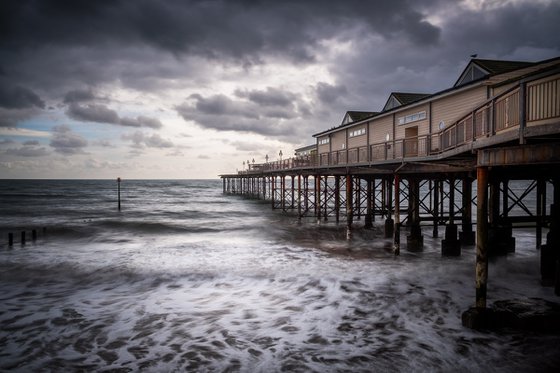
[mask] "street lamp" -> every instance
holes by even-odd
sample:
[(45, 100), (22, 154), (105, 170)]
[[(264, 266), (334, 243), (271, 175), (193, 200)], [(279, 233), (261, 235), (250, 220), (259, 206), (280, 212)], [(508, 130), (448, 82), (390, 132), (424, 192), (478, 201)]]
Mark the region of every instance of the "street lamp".
[(282, 158), (283, 154), (281, 149), (279, 152), (280, 161), (282, 161)]
[(243, 161), (243, 172), (245, 169), (245, 161)]
[(252, 160), (252, 164), (254, 165), (255, 161), (254, 157)]
[(266, 163), (268, 163), (269, 157), (267, 153), (265, 156)]

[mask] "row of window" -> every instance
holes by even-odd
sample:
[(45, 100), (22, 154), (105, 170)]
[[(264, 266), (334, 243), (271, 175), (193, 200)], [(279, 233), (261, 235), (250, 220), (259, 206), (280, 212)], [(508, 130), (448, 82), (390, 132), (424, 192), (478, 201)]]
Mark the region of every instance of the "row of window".
[(330, 142), (330, 138), (326, 137), (327, 138), (323, 138), (319, 140), (319, 145), (329, 144), (328, 143)]
[(352, 131), (349, 133), (349, 137), (353, 137), (362, 135), (366, 134), (366, 129), (364, 128), (360, 128), (362, 129), (359, 129)]
[(398, 124), (401, 125), (417, 121), (422, 120), (427, 118), (426, 111), (422, 111), (417, 113), (416, 113), (398, 118)]

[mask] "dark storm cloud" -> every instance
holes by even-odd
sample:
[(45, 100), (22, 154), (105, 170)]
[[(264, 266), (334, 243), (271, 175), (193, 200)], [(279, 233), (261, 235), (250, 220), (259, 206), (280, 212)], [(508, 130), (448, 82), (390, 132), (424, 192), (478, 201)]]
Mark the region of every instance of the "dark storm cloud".
[(91, 101), (95, 99), (95, 95), (92, 91), (88, 89), (89, 90), (74, 90), (67, 92), (64, 98), (63, 102), (67, 104), (87, 101)]
[(52, 128), (52, 135), (50, 145), (56, 152), (68, 155), (79, 154), (84, 154), (83, 149), (88, 145), (88, 141), (78, 134), (72, 131), (69, 126), (63, 125), (59, 125)]
[(121, 118), (117, 112), (109, 108), (105, 105), (99, 104), (93, 104), (81, 105), (74, 103), (70, 104), (66, 113), (70, 118), (81, 121), (111, 124), (129, 127), (147, 127), (157, 129), (163, 127), (162, 123), (157, 119), (144, 116), (139, 116), (135, 118), (125, 117)]
[(316, 90), (318, 97), (323, 103), (330, 104), (334, 102), (348, 93), (346, 86), (342, 85), (333, 85), (321, 82), (316, 85)]
[(235, 95), (241, 98), (246, 98), (255, 103), (264, 106), (293, 106), (293, 102), (297, 97), (295, 94), (288, 92), (283, 91), (279, 89), (271, 87), (267, 87), (266, 90), (236, 90)]
[(294, 0), (278, 1), (269, 0), (241, 1), (222, 0), (212, 1), (171, 1), (141, 0), (132, 2), (123, 0), (78, 2), (49, 0), (38, 1), (23, 0), (0, 3), (0, 20), (1, 28), (0, 45), (5, 48), (16, 49), (44, 45), (88, 46), (94, 44), (126, 44), (135, 43), (149, 45), (177, 54), (193, 53), (211, 56), (231, 56), (240, 58), (257, 51), (274, 50), (288, 54), (297, 59), (307, 59), (311, 57), (307, 52), (306, 45), (314, 44), (319, 38), (333, 36), (340, 27), (346, 27), (361, 22), (374, 32), (389, 37), (401, 33), (416, 43), (433, 44), (438, 40), (439, 30), (425, 21), (415, 2), (410, 0), (370, 1), (349, 0), (344, 2), (315, 0), (302, 2)]
[(239, 99), (234, 99), (222, 94), (205, 97), (199, 94), (192, 94), (187, 101), (175, 107), (178, 114), (188, 121), (192, 121), (202, 127), (211, 129), (254, 133), (269, 136), (296, 137), (300, 135), (303, 128), (301, 120), (308, 116), (309, 112), (305, 102), (297, 95), (270, 88), (265, 91), (236, 91), (235, 96)]
[(45, 108), (45, 103), (35, 92), (25, 87), (14, 85), (16, 86), (11, 86), (7, 83), (0, 81), (0, 107), (8, 109), (23, 109), (35, 107), (43, 109)]

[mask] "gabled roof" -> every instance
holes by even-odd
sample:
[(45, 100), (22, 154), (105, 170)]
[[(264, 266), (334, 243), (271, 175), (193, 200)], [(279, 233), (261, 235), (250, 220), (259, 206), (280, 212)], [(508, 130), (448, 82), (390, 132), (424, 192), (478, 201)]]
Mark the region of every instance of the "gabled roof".
[(347, 111), (344, 117), (343, 118), (341, 125), (343, 125), (358, 121), (374, 115), (378, 113), (374, 112), (358, 111)]
[(417, 101), (430, 95), (431, 94), (419, 93), (392, 92), (389, 97), (385, 105), (384, 106), (382, 112), (399, 106), (408, 104)]
[(535, 63), (520, 61), (506, 61), (498, 60), (476, 59), (472, 59), (463, 71), (454, 86), (455, 87), (483, 78), (494, 75), (505, 73), (527, 67), (532, 65)]

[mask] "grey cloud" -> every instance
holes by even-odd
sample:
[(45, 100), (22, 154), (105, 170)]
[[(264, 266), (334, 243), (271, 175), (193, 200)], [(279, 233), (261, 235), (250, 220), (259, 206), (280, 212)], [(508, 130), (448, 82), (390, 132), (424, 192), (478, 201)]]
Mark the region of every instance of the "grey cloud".
[(81, 105), (73, 103), (68, 106), (67, 114), (70, 118), (81, 121), (93, 122), (119, 125), (129, 127), (147, 127), (157, 129), (163, 126), (161, 122), (157, 119), (144, 116), (139, 116), (135, 118), (126, 117), (121, 118), (116, 111), (111, 109), (104, 105), (98, 104), (93, 104)]
[(236, 90), (235, 95), (241, 98), (246, 98), (255, 103), (264, 106), (292, 106), (294, 101), (298, 97), (292, 93), (283, 91), (279, 89), (271, 87), (267, 87), (267, 89), (263, 91), (257, 90), (253, 90), (249, 91), (245, 90)]
[(76, 120), (101, 123), (116, 124), (120, 122), (119, 114), (114, 110), (110, 109), (106, 106), (97, 104), (80, 105), (72, 103), (69, 107), (67, 111), (67, 115), (71, 118)]
[(31, 118), (40, 113), (41, 109), (35, 107), (23, 109), (7, 109), (0, 107), (0, 127), (17, 127), (18, 124), (23, 121)]
[(157, 119), (143, 116), (139, 116), (135, 118), (124, 118), (120, 119), (119, 124), (124, 126), (139, 127), (147, 127), (155, 129), (159, 129), (163, 126), (161, 122)]
[(35, 140), (31, 140), (23, 142), (23, 145), (26, 146), (35, 146), (39, 145), (39, 142)]
[(8, 84), (0, 82), (0, 107), (8, 109), (23, 109), (35, 107), (42, 109), (45, 109), (45, 102), (35, 93), (28, 88), (16, 85), (11, 87), (8, 82)]
[(7, 149), (5, 153), (10, 155), (26, 157), (40, 157), (48, 155), (49, 153), (46, 148), (42, 147), (28, 146), (22, 146), (24, 147), (17, 148)]
[[(192, 53), (213, 58), (232, 57), (238, 59), (257, 59), (260, 52), (286, 54), (296, 60), (309, 60), (314, 58), (310, 51), (322, 39), (331, 37), (343, 29), (362, 23), (369, 31), (388, 37), (395, 33), (403, 33), (417, 43), (432, 44), (436, 42), (438, 35), (436, 27), (427, 23), (417, 2), (407, 0), (379, 1), (368, 1), (350, 0), (343, 2), (312, 0), (303, 2), (262, 0), (250, 1), (171, 1), (142, 0), (131, 2), (122, 0), (109, 2), (91, 1), (86, 5), (52, 0), (37, 2), (23, 0), (16, 2), (2, 2), (0, 9), (0, 22), (3, 26), (3, 31), (0, 35), (0, 47), (12, 49), (22, 49), (39, 45), (86, 46), (110, 42), (119, 45), (147, 45), (176, 54)], [(213, 23), (207, 20), (220, 20)]]
[(316, 87), (316, 92), (319, 99), (326, 104), (330, 104), (336, 101), (340, 98), (348, 93), (346, 86), (342, 85), (333, 85), (323, 82), (319, 82)]
[(95, 99), (95, 95), (92, 91), (88, 89), (89, 90), (74, 90), (67, 92), (64, 98), (63, 102), (68, 104), (77, 102), (90, 101)]
[[(304, 114), (291, 104), (287, 108), (272, 106), (267, 106), (263, 108), (255, 102), (243, 99), (235, 100), (223, 94), (206, 97), (196, 94), (190, 96), (188, 101), (175, 107), (178, 114), (188, 121), (193, 121), (202, 127), (229, 131), (250, 132), (262, 135), (270, 136), (295, 137), (299, 136), (306, 126), (301, 124), (308, 124), (302, 120)], [(238, 91), (235, 96), (249, 98), (249, 94), (242, 94)]]
[(83, 149), (87, 146), (88, 142), (83, 137), (76, 133), (71, 130), (68, 126), (64, 125), (61, 125), (53, 127), (52, 132), (52, 136), (50, 146), (53, 147), (56, 152), (69, 155), (76, 154), (82, 154), (84, 153)]
[(0, 145), (10, 145), (15, 143), (15, 141), (11, 139), (4, 139), (0, 141)]
[(145, 147), (152, 148), (171, 148), (175, 145), (170, 140), (164, 139), (158, 134), (147, 135), (140, 131), (136, 131), (136, 132), (123, 135), (121, 139), (132, 141), (134, 148), (141, 149)]

